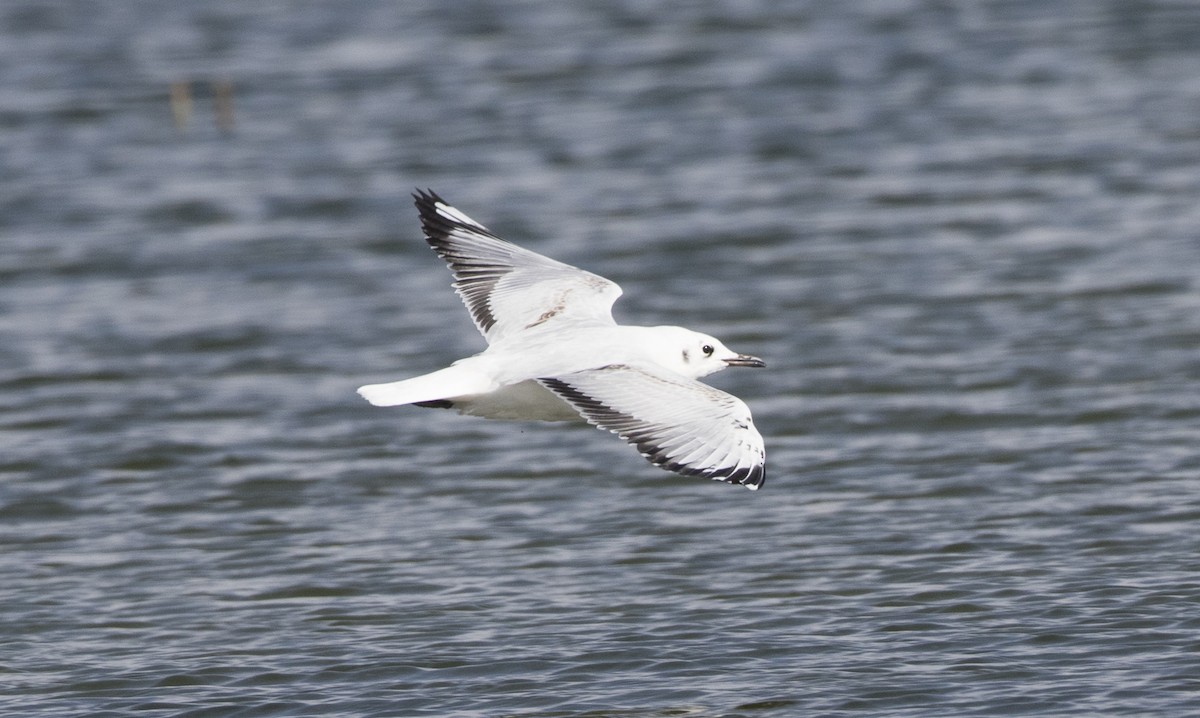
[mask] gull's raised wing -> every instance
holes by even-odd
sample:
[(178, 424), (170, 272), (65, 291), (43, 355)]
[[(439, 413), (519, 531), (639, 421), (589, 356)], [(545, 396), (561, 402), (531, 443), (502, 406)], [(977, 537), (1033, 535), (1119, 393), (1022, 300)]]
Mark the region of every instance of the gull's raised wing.
[(569, 321), (613, 324), (610, 307), (621, 294), (620, 287), (607, 279), (516, 246), (494, 235), (485, 227), (445, 202), (434, 191), (418, 191), (414, 196), (427, 242), (449, 265), (454, 277), (454, 288), (466, 305), (475, 323), (489, 344), (515, 333), (551, 322)]
[(704, 477), (743, 485), (752, 490), (760, 489), (765, 479), (765, 453), (763, 439), (753, 424), (749, 408), (738, 398), (709, 386), (655, 366), (619, 364), (538, 381), (574, 407), (590, 423), (617, 434), (636, 447), (645, 458), (657, 466), (683, 475)]

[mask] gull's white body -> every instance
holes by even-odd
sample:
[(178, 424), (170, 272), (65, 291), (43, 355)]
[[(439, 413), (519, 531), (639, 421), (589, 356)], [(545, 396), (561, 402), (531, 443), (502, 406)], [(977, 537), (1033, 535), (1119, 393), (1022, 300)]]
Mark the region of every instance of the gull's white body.
[(761, 360), (733, 352), (711, 336), (672, 326), (646, 327), (617, 325), (611, 318), (611, 306), (621, 292), (616, 283), (506, 243), (431, 192), (415, 196), (429, 244), (452, 266), (458, 291), (490, 346), (439, 371), (409, 379), (360, 387), (359, 393), (377, 407), (408, 404), (454, 408), (463, 413), (492, 419), (585, 420), (618, 434), (635, 445), (653, 463), (673, 471), (739, 483), (756, 490), (763, 482), (763, 440), (754, 428), (748, 407), (736, 398), (694, 380), (732, 365), (763, 366)]
[[(603, 366), (653, 364), (689, 378), (698, 378), (723, 368), (718, 359), (698, 363), (684, 362), (678, 345), (697, 342), (696, 356), (705, 342), (719, 347), (717, 340), (707, 337), (700, 340), (693, 339), (696, 333), (675, 326), (649, 327), (612, 325), (531, 331), (506, 338), (479, 354), (459, 360), (445, 369), (408, 380), (360, 387), (359, 393), (374, 405), (387, 406), (452, 399), (453, 407), (462, 413), (492, 419), (561, 421), (582, 421), (583, 417), (569, 404), (537, 382), (538, 378), (563, 376)], [(576, 347), (591, 347), (586, 354), (577, 351)]]

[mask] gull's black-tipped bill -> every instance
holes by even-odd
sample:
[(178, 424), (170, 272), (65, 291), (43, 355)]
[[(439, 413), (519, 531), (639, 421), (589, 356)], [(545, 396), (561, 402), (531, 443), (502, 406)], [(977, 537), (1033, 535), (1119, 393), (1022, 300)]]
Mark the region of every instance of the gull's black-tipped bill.
[(724, 360), (727, 365), (731, 367), (749, 367), (762, 368), (766, 367), (766, 363), (760, 358), (745, 354), (741, 354), (736, 357)]

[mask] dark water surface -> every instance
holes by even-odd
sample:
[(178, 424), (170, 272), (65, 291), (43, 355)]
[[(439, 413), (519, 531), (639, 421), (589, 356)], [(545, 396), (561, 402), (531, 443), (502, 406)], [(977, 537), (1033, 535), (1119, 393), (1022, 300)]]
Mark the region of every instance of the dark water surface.
[[(12, 1), (0, 6), (0, 714), (16, 716), (1179, 716), (1200, 714), (1200, 9), (1188, 2), (530, 2), (180, 3)], [(483, 347), (438, 260), (421, 242), (408, 191), (429, 185), (506, 237), (621, 282), (620, 321), (688, 325), (769, 360), (768, 371), (727, 371), (711, 381), (748, 401), (768, 442), (769, 481), (760, 493), (656, 471), (613, 437), (586, 427), (488, 422), (418, 408), (373, 409), (353, 388), (435, 369)], [(169, 87), (189, 81), (191, 105), (169, 105)]]

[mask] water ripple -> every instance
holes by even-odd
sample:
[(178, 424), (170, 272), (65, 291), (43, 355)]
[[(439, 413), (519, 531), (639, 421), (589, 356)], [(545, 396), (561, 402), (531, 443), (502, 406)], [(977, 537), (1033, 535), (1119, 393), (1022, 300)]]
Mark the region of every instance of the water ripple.
[[(4, 625), (1, 709), (15, 715), (674, 716), (1185, 715), (1200, 709), (1196, 566), (1200, 310), (1195, 56), (1200, 14), (1180, 3), (1063, 7), (1044, 3), (707, 4), (663, 10), (650, 5), (365, 3), (296, 9), (207, 0), (184, 4), (101, 4), (82, 14), (54, 4), (16, 1), (0, 9), (0, 60), (10, 72), (0, 96), (0, 337), (0, 624)], [(359, 384), (428, 371), (483, 348), (435, 256), (424, 247), (406, 193), (431, 185), (504, 236), (622, 282), (621, 321), (694, 325), (768, 359), (769, 372), (714, 375), (712, 383), (746, 398), (769, 445), (769, 483), (758, 496), (661, 472), (590, 426), (494, 424), (427, 410), (371, 410), (352, 393)], [(232, 87), (232, 116), (216, 106), (223, 87)]]

